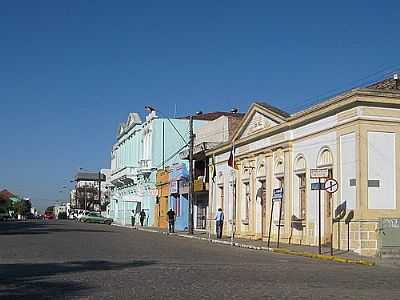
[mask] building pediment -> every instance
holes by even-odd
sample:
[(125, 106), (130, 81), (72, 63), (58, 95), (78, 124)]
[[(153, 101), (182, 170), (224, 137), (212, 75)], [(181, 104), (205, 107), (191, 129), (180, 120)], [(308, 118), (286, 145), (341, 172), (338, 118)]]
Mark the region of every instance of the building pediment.
[(286, 120), (289, 116), (288, 114), (278, 109), (263, 103), (254, 103), (250, 108), (243, 120), (236, 133), (234, 139), (241, 139), (250, 136), (263, 130), (265, 130), (286, 122)]

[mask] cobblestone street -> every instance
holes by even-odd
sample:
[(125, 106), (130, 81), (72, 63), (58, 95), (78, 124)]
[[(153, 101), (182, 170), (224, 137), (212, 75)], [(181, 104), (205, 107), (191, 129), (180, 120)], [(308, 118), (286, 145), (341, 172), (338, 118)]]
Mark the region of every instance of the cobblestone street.
[(186, 299), (190, 298), (195, 299), (283, 299), (287, 298), (310, 299), (330, 298), (361, 299), (400, 299), (400, 289), (396, 281), (400, 275), (400, 269), (380, 266), (370, 267), (322, 261), (212, 244), (205, 242), (105, 225), (83, 224), (67, 221), (2, 223), (0, 229), (0, 299), (7, 299)]

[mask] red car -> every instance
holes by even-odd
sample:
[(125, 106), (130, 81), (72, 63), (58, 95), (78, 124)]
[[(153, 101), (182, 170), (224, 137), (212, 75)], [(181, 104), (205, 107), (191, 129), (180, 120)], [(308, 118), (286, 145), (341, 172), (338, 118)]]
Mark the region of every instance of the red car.
[(45, 220), (55, 219), (53, 218), (55, 218), (54, 213), (50, 212), (45, 212), (44, 216), (43, 216)]

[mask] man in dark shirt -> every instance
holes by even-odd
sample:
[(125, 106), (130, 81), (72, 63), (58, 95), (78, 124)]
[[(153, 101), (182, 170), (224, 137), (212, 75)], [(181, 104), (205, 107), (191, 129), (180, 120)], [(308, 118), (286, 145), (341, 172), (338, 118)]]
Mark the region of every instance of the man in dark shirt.
[(169, 233), (174, 233), (175, 214), (175, 213), (172, 209), (172, 207), (167, 213), (168, 217), (169, 229)]

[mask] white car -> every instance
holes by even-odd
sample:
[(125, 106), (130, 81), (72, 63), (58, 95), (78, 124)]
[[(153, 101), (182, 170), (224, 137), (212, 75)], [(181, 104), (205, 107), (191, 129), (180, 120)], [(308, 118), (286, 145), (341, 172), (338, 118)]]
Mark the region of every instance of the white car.
[(78, 221), (81, 221), (81, 219), (83, 216), (87, 216), (90, 212), (91, 211), (80, 210), (82, 211), (78, 211), (78, 214), (76, 218)]

